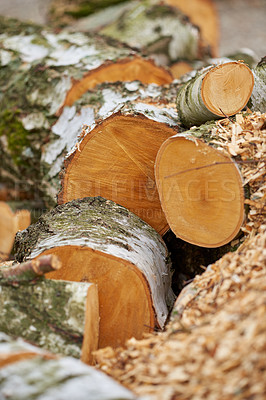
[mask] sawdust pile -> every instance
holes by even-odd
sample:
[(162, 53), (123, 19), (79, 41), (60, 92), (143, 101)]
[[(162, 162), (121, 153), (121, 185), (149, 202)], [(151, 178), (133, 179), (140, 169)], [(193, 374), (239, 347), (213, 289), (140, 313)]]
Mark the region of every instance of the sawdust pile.
[(265, 154), (266, 114), (256, 113), (248, 116), (238, 115), (235, 122), (227, 120), (217, 123), (215, 137), (220, 136), (219, 141), (239, 163), (245, 186), (248, 182), (250, 189), (250, 197), (246, 200), (249, 210), (243, 229), (246, 235), (246, 239), (236, 252), (226, 254), (214, 264), (210, 265), (202, 275), (196, 276), (192, 283), (184, 288), (177, 300), (169, 322), (164, 332), (151, 335), (140, 341), (131, 339), (124, 348), (115, 349), (109, 348), (99, 350), (95, 353), (96, 366), (139, 395), (154, 400), (208, 399), (213, 400), (249, 399), (264, 400), (266, 395), (266, 241), (265, 208)]
[(139, 395), (149, 395), (149, 399), (164, 400), (197, 399), (265, 399), (266, 387), (266, 268), (265, 264), (266, 254), (266, 226), (263, 225), (256, 236), (250, 239), (235, 253), (227, 254), (207, 269), (203, 275), (197, 276), (178, 300), (169, 323), (165, 332), (156, 334), (139, 341), (131, 338), (125, 349), (103, 349), (96, 352), (97, 367), (104, 371)]

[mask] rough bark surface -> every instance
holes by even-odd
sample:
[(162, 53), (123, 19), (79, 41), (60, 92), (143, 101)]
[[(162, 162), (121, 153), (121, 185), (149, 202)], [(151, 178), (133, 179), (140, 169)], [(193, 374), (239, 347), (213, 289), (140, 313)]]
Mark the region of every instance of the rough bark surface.
[(265, 96), (266, 90), (266, 57), (264, 57), (253, 70), (254, 78), (254, 86), (252, 94), (249, 102), (248, 105), (251, 110), (255, 112), (260, 111), (261, 113), (265, 113), (266, 111), (266, 94)]
[[(72, 282), (48, 280), (42, 277), (36, 278), (36, 273), (29, 271), (25, 271), (22, 264), (20, 267), (22, 271), (20, 275), (18, 273), (14, 274), (14, 267), (6, 266), (1, 266), (0, 273), (0, 286), (1, 290), (0, 305), (1, 313), (0, 330), (8, 334), (18, 337), (22, 337), (26, 340), (52, 352), (66, 355), (70, 355), (82, 359), (87, 362), (91, 360), (91, 354), (82, 354), (82, 347), (84, 338), (90, 335), (90, 332), (85, 333), (86, 319), (86, 313), (92, 312), (86, 309), (88, 297), (97, 297), (97, 291), (93, 284), (82, 282)], [(98, 345), (97, 335), (90, 343), (92, 350), (96, 350)], [(38, 260), (33, 260), (23, 265), (38, 263)], [(97, 327), (99, 322), (97, 319), (94, 322)]]
[(155, 59), (163, 64), (170, 64), (178, 59), (187, 59), (189, 60), (198, 58), (206, 52), (201, 42), (200, 34), (198, 28), (190, 23), (185, 15), (181, 13), (178, 9), (169, 5), (151, 1), (146, 1), (138, 3), (128, 11), (127, 10), (114, 22), (100, 30), (101, 33), (124, 42), (131, 46), (136, 48), (147, 54), (152, 55)]
[[(133, 82), (124, 83), (102, 84), (97, 89), (87, 92), (73, 107), (65, 107), (63, 112), (52, 128), (53, 138), (44, 147), (42, 157), (42, 167), (45, 172), (45, 177), (43, 181), (43, 187), (45, 188), (47, 198), (55, 199), (60, 187), (59, 173), (65, 164), (65, 170), (61, 177), (63, 186), (62, 192), (59, 196), (60, 203), (72, 200), (73, 198), (64, 196), (64, 177), (72, 158), (78, 156), (82, 152), (82, 148), (88, 137), (93, 135), (96, 127), (101, 131), (101, 122), (111, 120), (113, 116), (118, 114), (135, 117), (137, 123), (138, 116), (143, 116), (157, 122), (160, 127), (160, 123), (173, 129), (178, 129), (178, 116), (174, 105), (177, 87), (179, 87), (178, 83), (168, 86), (160, 87), (156, 85), (144, 85), (139, 82), (135, 81)], [(87, 191), (87, 196), (104, 195), (104, 193), (95, 193)], [(102, 158), (106, 157), (110, 158), (108, 154), (98, 154), (97, 156)], [(125, 138), (127, 134), (127, 127), (125, 124), (124, 132)], [(136, 141), (140, 147), (142, 142), (136, 137)], [(81, 189), (86, 185), (86, 179), (83, 183)], [(77, 193), (77, 198), (82, 196)], [(90, 107), (86, 107), (89, 103)]]
[[(133, 332), (126, 332), (135, 320), (132, 330), (139, 329), (138, 336), (143, 331), (149, 331), (153, 328), (155, 323), (162, 328), (165, 322), (174, 297), (171, 287), (171, 276), (167, 250), (162, 240), (156, 231), (135, 215), (124, 208), (108, 200), (100, 198), (84, 198), (57, 207), (53, 210), (40, 218), (38, 222), (17, 235), (17, 260), (37, 257), (45, 252), (60, 252), (62, 258), (65, 252), (70, 251), (69, 260), (64, 261), (70, 265), (64, 265), (59, 274), (53, 273), (47, 276), (56, 279), (88, 280), (98, 284), (100, 309), (100, 345), (108, 345), (110, 340), (115, 344), (121, 342), (121, 338), (133, 336)], [(147, 308), (146, 326), (138, 326), (138, 313), (143, 311), (136, 308), (141, 300)], [(138, 298), (134, 298), (134, 292), (126, 298), (123, 287), (128, 287), (128, 293), (131, 287), (135, 289), (142, 288)], [(78, 257), (84, 257), (94, 257), (89, 261), (83, 260), (84, 264), (74, 266), (73, 261)], [(127, 307), (127, 315), (115, 310), (120, 307)], [(127, 278), (133, 281), (120, 281)]]
[[(54, 358), (52, 354), (45, 353), (35, 346), (31, 346), (20, 339), (15, 341), (10, 339), (7, 335), (0, 333), (0, 391), (2, 399), (19, 400), (28, 400), (32, 399), (37, 400), (45, 399), (50, 400), (72, 400), (76, 398), (80, 400), (137, 400), (137, 397), (131, 392), (103, 373), (71, 357)], [(8, 356), (10, 361), (1, 365), (1, 361)], [(14, 358), (10, 360), (11, 354)]]
[[(41, 195), (40, 162), (42, 147), (53, 135), (51, 128), (56, 121), (64, 105), (71, 106), (84, 92), (102, 82), (122, 80), (142, 80), (146, 83), (153, 83), (164, 84), (172, 81), (171, 74), (162, 68), (157, 67), (152, 61), (142, 58), (134, 51), (118, 42), (107, 39), (100, 36), (62, 31), (57, 34), (43, 27), (20, 22), (0, 17), (0, 31), (3, 32), (0, 39), (0, 87), (1, 91), (0, 102), (0, 146), (2, 155), (0, 172), (2, 181), (17, 183), (23, 176), (24, 188), (27, 192), (33, 188), (37, 197)], [(84, 112), (83, 121), (88, 117)]]

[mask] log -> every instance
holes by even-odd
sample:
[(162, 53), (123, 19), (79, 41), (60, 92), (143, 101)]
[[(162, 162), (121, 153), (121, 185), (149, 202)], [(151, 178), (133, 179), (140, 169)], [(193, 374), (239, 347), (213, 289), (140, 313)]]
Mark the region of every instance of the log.
[(3, 359), (3, 363), (0, 367), (0, 391), (2, 399), (19, 400), (27, 400), (32, 399), (39, 400), (43, 399), (52, 400), (72, 400), (75, 398), (82, 400), (88, 399), (93, 400), (137, 400), (137, 397), (131, 392), (103, 373), (91, 367), (72, 357), (55, 357), (51, 354), (41, 351), (37, 346), (31, 346), (20, 339), (15, 341), (5, 335), (0, 334), (0, 364)]
[(179, 59), (190, 60), (200, 58), (204, 55), (208, 54), (208, 49), (203, 45), (198, 27), (189, 22), (187, 16), (183, 14), (176, 8), (164, 3), (151, 1), (136, 2), (136, 4), (117, 18), (117, 20), (109, 24), (98, 31), (102, 34), (121, 41), (132, 47), (136, 48), (145, 54), (151, 55), (156, 61), (162, 65), (169, 65)]
[(265, 96), (266, 90), (266, 57), (265, 57), (261, 59), (261, 60), (257, 65), (252, 71), (254, 75), (254, 86), (248, 106), (253, 112), (259, 111), (262, 113), (266, 113), (266, 100)]
[(214, 119), (220, 119), (221, 117), (234, 115), (243, 109), (246, 105), (252, 93), (254, 82), (252, 71), (243, 63), (235, 61), (221, 64), (214, 67), (210, 66), (198, 72), (194, 78), (188, 80), (186, 84), (182, 86), (177, 95), (177, 106), (181, 122), (187, 127), (195, 125), (199, 125)]
[[(179, 122), (174, 102), (175, 101), (176, 85), (169, 87), (161, 88), (155, 85), (145, 86), (138, 82), (124, 84), (102, 85), (96, 90), (87, 94), (81, 99), (84, 106), (78, 107), (78, 105), (66, 108), (52, 129), (58, 136), (45, 147), (43, 154), (42, 161), (47, 173), (42, 187), (47, 187), (46, 196), (55, 197), (56, 193), (60, 187), (58, 174), (61, 168), (61, 188), (58, 198), (59, 205), (75, 199), (90, 196), (101, 196), (119, 203), (133, 212), (162, 234), (169, 228), (162, 211), (155, 182), (154, 171), (154, 161), (160, 146), (166, 139), (176, 133), (179, 128)], [(87, 114), (86, 125), (81, 132), (83, 116)], [(68, 152), (63, 165), (62, 153), (65, 148)], [(94, 109), (85, 106), (92, 103), (94, 98)]]
[(156, 231), (135, 215), (123, 207), (118, 205), (111, 201), (97, 197), (77, 200), (58, 206), (53, 210), (42, 216), (37, 223), (17, 235), (16, 246), (17, 251), (16, 255), (17, 260), (32, 259), (41, 255), (55, 254), (61, 259), (63, 265), (60, 270), (46, 274), (46, 278), (83, 282), (91, 282), (97, 284), (99, 292), (100, 318), (99, 347), (123, 345), (131, 337), (141, 338), (145, 332), (151, 332), (156, 327), (163, 328), (168, 314), (168, 308), (172, 305), (174, 297), (171, 287), (171, 279), (170, 268), (166, 246)]
[[(10, 334), (17, 337), (22, 337), (26, 340), (52, 352), (77, 357), (88, 363), (92, 362), (92, 352), (98, 348), (99, 315), (97, 287), (93, 283), (79, 282), (69, 282), (57, 280), (45, 280), (43, 274), (61, 269), (61, 262), (52, 254), (14, 266), (0, 266), (0, 285), (1, 289), (0, 306), (1, 312), (0, 331)], [(27, 299), (27, 307), (25, 307), (25, 299)]]
[(190, 20), (193, 24), (199, 27), (201, 35), (202, 40), (205, 46), (208, 46), (210, 54), (214, 57), (218, 55), (219, 37), (219, 20), (215, 2), (211, 0), (192, 0), (188, 1), (178, 0), (164, 0), (164, 2), (168, 4), (181, 10)]
[(199, 127), (195, 127), (181, 134), (176, 135), (164, 142), (157, 155), (155, 166), (155, 172), (156, 182), (162, 206), (170, 227), (176, 236), (190, 243), (204, 247), (217, 247), (226, 244), (236, 236), (242, 224), (244, 216), (244, 198), (242, 178), (237, 166), (228, 153), (217, 149), (218, 145), (212, 142), (216, 140), (221, 142), (218, 135), (210, 136), (215, 123), (208, 123)]
[[(102, 82), (127, 81), (138, 80), (148, 83), (164, 84), (172, 81), (172, 75), (163, 68), (156, 66), (154, 62), (118, 42), (96, 35), (92, 35), (75, 32), (62, 31), (57, 34), (45, 27), (20, 22), (0, 17), (0, 31), (2, 32), (0, 40), (0, 90), (3, 94), (0, 99), (0, 147), (2, 156), (0, 172), (2, 182), (10, 183), (21, 182), (22, 178), (27, 191), (33, 191), (37, 198), (42, 198), (43, 194), (40, 173), (41, 169), (40, 162), (42, 146), (50, 140), (54, 135), (51, 129), (65, 105), (70, 106), (88, 90)], [(83, 120), (89, 117), (87, 113)]]
[[(205, 124), (168, 139), (161, 147), (158, 153), (156, 161), (156, 181), (163, 209), (170, 227), (177, 237), (196, 245), (206, 247), (218, 247), (233, 240), (230, 247), (234, 248), (241, 243), (241, 235), (255, 235), (265, 216), (265, 161), (266, 157), (265, 140), (266, 114), (254, 113), (250, 114), (246, 112), (235, 115), (235, 121), (227, 119)], [(244, 220), (244, 202), (246, 215)]]
[(0, 369), (9, 365), (16, 362), (33, 358), (40, 357), (46, 359), (54, 359), (58, 356), (48, 352), (45, 350), (30, 344), (31, 343), (26, 342), (20, 338), (16, 339), (17, 340), (13, 339), (8, 335), (0, 331)]
[(17, 212), (13, 213), (11, 209), (7, 203), (0, 201), (0, 262), (8, 259), (11, 251), (13, 247), (15, 236), (18, 231), (27, 228), (30, 224), (31, 219), (29, 210), (18, 210)]

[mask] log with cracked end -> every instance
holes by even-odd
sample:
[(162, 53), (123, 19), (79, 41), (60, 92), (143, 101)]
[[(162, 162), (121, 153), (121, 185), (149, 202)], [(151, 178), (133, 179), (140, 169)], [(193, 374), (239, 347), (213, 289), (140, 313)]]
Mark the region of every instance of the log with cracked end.
[(46, 278), (74, 281), (91, 282), (97, 284), (99, 292), (100, 322), (99, 347), (122, 345), (131, 337), (141, 338), (145, 332), (152, 332), (155, 327), (163, 328), (167, 318), (169, 307), (173, 305), (174, 295), (171, 288), (171, 280), (170, 263), (166, 246), (157, 232), (133, 213), (109, 200), (98, 197), (91, 197), (72, 201), (57, 207), (40, 218), (38, 222), (19, 234), (17, 238), (17, 260), (32, 259), (41, 255), (56, 254), (62, 261), (63, 267), (57, 271), (46, 274)]
[(92, 352), (98, 348), (99, 324), (99, 316), (98, 293), (96, 285), (84, 282), (72, 282), (44, 279), (44, 274), (53, 271), (57, 271), (63, 266), (56, 255), (50, 254), (12, 266), (1, 264), (0, 269), (0, 285), (1, 291), (0, 306), (1, 312), (0, 331), (22, 338), (52, 352), (76, 357), (87, 363), (93, 363)]
[[(48, 172), (43, 183), (43, 187), (47, 186), (47, 197), (55, 196), (56, 188), (60, 189), (58, 175), (61, 168), (61, 189), (58, 196), (58, 203), (62, 204), (77, 198), (82, 198), (88, 196), (101, 196), (117, 202), (136, 214), (162, 234), (169, 228), (162, 211), (154, 178), (154, 161), (160, 146), (166, 139), (176, 133), (179, 128), (179, 121), (175, 106), (175, 100), (177, 84), (162, 88), (156, 85), (145, 86), (139, 82), (104, 84), (83, 96), (78, 105), (65, 109), (58, 121), (53, 127), (53, 131), (57, 133), (56, 138), (45, 146), (41, 162)], [(69, 151), (63, 163), (62, 149)], [(92, 104), (94, 98), (93, 108), (88, 108), (85, 104)], [(86, 124), (81, 132), (82, 119)]]
[(187, 127), (195, 125), (199, 125), (211, 120), (227, 116), (231, 116), (242, 110), (246, 105), (252, 93), (254, 82), (252, 71), (243, 62), (226, 62), (216, 66), (211, 66), (204, 68), (196, 74), (193, 78), (189, 79), (187, 83), (182, 86), (177, 95), (177, 107), (181, 122)]
[(218, 135), (211, 137), (211, 132), (216, 122), (212, 122), (174, 136), (165, 141), (157, 154), (155, 170), (156, 182), (163, 210), (170, 227), (176, 236), (190, 243), (204, 247), (218, 247), (227, 243), (237, 235), (243, 222), (244, 216), (244, 195), (242, 178), (238, 167), (228, 152), (218, 147), (221, 140)]

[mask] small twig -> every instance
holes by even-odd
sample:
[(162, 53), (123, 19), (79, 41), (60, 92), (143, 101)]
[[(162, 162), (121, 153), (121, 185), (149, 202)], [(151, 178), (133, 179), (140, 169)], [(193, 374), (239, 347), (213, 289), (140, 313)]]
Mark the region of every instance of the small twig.
[(42, 276), (46, 273), (57, 270), (61, 268), (61, 262), (56, 255), (47, 255), (46, 256), (42, 256), (37, 259), (32, 260), (7, 268), (2, 268), (0, 271), (0, 281), (4, 280), (10, 282), (10, 283), (14, 282), (23, 281), (30, 281), (40, 276)]
[(223, 115), (233, 123), (235, 123), (235, 121), (225, 114), (221, 108), (219, 106), (219, 109)]

